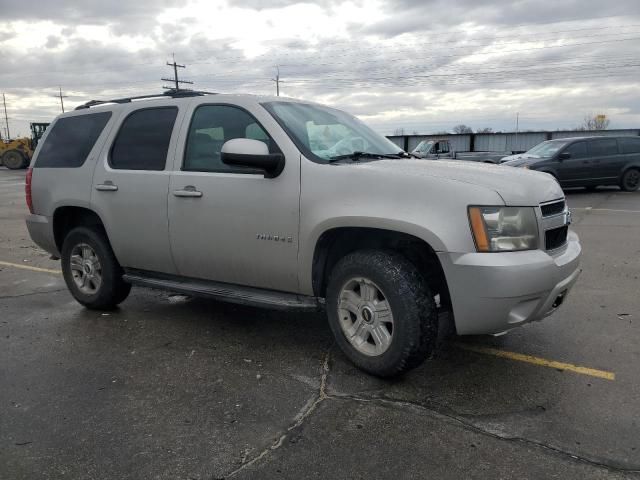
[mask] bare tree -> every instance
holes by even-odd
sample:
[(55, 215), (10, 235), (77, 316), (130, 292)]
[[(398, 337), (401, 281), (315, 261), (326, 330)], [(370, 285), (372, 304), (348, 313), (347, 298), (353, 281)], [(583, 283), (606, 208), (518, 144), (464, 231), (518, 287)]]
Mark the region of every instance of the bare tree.
[(458, 125), (457, 125), (453, 128), (453, 132), (456, 134), (468, 134), (473, 133), (473, 132), (472, 128), (466, 125), (462, 124)]
[(478, 129), (476, 133), (494, 133), (492, 128), (490, 127), (486, 127), (484, 128)]
[(449, 135), (450, 133), (450, 132), (443, 130), (439, 131), (437, 131), (432, 134), (436, 135)]
[(398, 128), (394, 130), (394, 136), (401, 136), (405, 135), (405, 131), (404, 128)]
[(583, 123), (580, 128), (582, 130), (604, 130), (608, 128), (610, 121), (605, 114), (589, 114), (584, 117)]

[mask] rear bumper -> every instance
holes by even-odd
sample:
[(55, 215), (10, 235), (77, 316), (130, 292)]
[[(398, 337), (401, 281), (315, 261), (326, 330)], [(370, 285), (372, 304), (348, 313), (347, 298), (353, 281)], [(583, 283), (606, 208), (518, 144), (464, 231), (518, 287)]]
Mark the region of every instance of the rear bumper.
[(52, 217), (31, 214), (26, 217), (26, 223), (31, 239), (40, 247), (46, 251), (59, 258), (60, 254), (57, 248), (54, 235)]
[(497, 334), (529, 322), (542, 319), (555, 311), (563, 301), (581, 272), (579, 266), (581, 247), (577, 235), (570, 231), (567, 238), (567, 245), (552, 255), (540, 250), (519, 252), (491, 253), (470, 253), (462, 254), (440, 253), (439, 257), (445, 273), (451, 297), (457, 333), (462, 335), (477, 334)]

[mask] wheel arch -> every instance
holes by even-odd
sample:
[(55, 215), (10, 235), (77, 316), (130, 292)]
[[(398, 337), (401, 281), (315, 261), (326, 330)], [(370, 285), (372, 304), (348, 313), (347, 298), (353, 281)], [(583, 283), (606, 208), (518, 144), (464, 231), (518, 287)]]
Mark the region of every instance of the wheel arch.
[(89, 208), (78, 206), (60, 206), (55, 209), (52, 219), (53, 225), (53, 230), (55, 245), (60, 253), (62, 250), (62, 245), (67, 234), (74, 228), (80, 226), (85, 226), (97, 228), (104, 234), (108, 242), (108, 237), (101, 217), (93, 210)]
[(623, 168), (620, 174), (620, 180), (625, 174), (625, 173), (631, 169), (635, 169), (640, 170), (640, 160), (636, 160), (626, 164)]
[(400, 253), (413, 263), (425, 274), (425, 278), (434, 295), (439, 294), (442, 307), (450, 307), (450, 296), (445, 274), (435, 249), (429, 242), (413, 234), (397, 230), (385, 229), (366, 226), (337, 226), (324, 230), (315, 241), (311, 271), (311, 282), (314, 296), (324, 297), (330, 273), (334, 265), (347, 254), (360, 249), (379, 249), (392, 250)]

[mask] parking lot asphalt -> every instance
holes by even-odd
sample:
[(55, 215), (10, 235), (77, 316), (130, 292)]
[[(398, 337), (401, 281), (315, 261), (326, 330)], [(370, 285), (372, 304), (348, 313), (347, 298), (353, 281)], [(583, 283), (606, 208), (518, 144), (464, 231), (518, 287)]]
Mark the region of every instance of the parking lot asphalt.
[(624, 193), (615, 188), (567, 191), (567, 199), (584, 248), (583, 273), (562, 308), (549, 318), (498, 337), (455, 338), (443, 345), (434, 359), (399, 379), (382, 381), (360, 372), (335, 348), (325, 316), (254, 309), (137, 288), (118, 310), (104, 314), (84, 309), (67, 292), (56, 262), (30, 242), (24, 223), (24, 173), (0, 169), (0, 479), (82, 479), (353, 478), (640, 478), (640, 192)]

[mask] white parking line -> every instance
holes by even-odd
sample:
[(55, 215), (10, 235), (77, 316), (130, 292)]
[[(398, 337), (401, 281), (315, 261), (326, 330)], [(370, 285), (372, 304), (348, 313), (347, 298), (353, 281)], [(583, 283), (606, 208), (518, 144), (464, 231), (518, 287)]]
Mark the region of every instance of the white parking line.
[(628, 213), (640, 213), (640, 210), (636, 210), (614, 209), (598, 208), (586, 207), (571, 207), (570, 210), (583, 210), (596, 212), (599, 211), (607, 212)]

